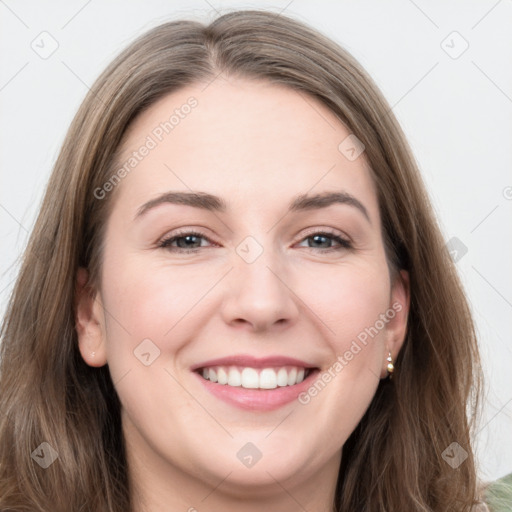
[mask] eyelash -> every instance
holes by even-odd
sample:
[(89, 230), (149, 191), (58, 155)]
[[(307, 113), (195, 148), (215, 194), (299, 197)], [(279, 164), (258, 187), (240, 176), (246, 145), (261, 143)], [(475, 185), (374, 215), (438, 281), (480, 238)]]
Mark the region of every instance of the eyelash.
[[(214, 243), (202, 233), (195, 231), (183, 231), (175, 234), (170, 237), (165, 238), (158, 243), (158, 247), (168, 250), (172, 252), (187, 253), (185, 254), (198, 252), (203, 247), (199, 247), (190, 249), (176, 247), (172, 247), (169, 245), (179, 239), (184, 238), (187, 236), (193, 236), (204, 239), (212, 243)], [(331, 252), (346, 249), (351, 249), (352, 245), (350, 241), (328, 230), (322, 231), (315, 231), (308, 234), (301, 239), (301, 242), (318, 235), (325, 237), (330, 238), (339, 244), (339, 247), (332, 247), (322, 250), (322, 252)], [(316, 249), (313, 247), (305, 247), (309, 249)]]

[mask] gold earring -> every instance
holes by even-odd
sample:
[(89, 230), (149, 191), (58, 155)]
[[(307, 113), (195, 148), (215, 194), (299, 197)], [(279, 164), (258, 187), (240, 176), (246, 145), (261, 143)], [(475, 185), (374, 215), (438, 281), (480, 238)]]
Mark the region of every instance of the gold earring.
[(387, 372), (390, 380), (392, 380), (392, 375), (394, 371), (394, 367), (393, 360), (391, 354), (391, 352), (389, 352), (387, 359), (388, 364), (387, 365)]

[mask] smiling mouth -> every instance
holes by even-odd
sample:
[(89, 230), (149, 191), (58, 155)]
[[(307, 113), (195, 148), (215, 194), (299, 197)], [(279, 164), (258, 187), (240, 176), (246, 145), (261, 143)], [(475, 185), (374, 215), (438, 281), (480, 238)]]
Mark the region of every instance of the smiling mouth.
[(318, 368), (307, 368), (295, 366), (288, 366), (260, 368), (234, 366), (214, 366), (202, 368), (198, 368), (195, 372), (202, 376), (205, 380), (222, 385), (239, 388), (268, 390), (277, 388), (293, 386), (302, 382), (313, 372)]

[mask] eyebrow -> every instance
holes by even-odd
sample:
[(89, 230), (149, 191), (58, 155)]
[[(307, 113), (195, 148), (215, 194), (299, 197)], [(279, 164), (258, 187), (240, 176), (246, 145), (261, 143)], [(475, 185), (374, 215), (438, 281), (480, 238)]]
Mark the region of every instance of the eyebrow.
[[(136, 220), (152, 209), (162, 204), (168, 203), (189, 206), (214, 212), (226, 212), (228, 208), (226, 201), (219, 197), (205, 192), (176, 192), (172, 191), (163, 194), (143, 204), (138, 210), (135, 216)], [(326, 192), (313, 195), (301, 194), (293, 198), (288, 207), (288, 211), (294, 212), (325, 208), (335, 204), (343, 204), (354, 207), (361, 212), (371, 225), (371, 220), (367, 210), (363, 204), (354, 196), (344, 191), (337, 192)]]

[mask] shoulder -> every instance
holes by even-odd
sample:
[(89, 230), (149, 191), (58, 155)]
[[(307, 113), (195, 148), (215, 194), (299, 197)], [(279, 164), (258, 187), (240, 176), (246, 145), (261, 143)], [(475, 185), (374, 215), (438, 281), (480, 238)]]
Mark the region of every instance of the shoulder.
[(512, 473), (511, 473), (491, 483), (486, 487), (484, 495), (484, 500), (488, 507), (489, 512), (510, 512), (512, 509)]

